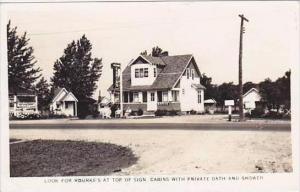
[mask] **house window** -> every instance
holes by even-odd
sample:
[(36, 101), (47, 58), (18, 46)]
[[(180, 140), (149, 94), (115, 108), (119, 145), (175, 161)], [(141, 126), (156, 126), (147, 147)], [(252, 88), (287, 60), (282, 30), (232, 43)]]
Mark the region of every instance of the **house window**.
[(157, 94), (157, 98), (158, 102), (162, 102), (162, 91), (158, 91)]
[(168, 92), (163, 92), (163, 102), (167, 102), (168, 100)]
[(139, 69), (140, 73), (140, 78), (143, 78), (144, 76), (144, 69), (142, 68)]
[(191, 72), (192, 80), (194, 80), (195, 73), (194, 69), (191, 69)]
[(139, 78), (148, 77), (149, 76), (149, 72), (148, 68), (137, 68), (139, 69), (135, 69), (135, 78)]
[(140, 76), (139, 69), (135, 69), (135, 78), (139, 78)]
[(124, 97), (123, 101), (126, 103), (128, 103), (128, 92), (124, 92), (123, 98)]
[(143, 102), (146, 103), (147, 101), (147, 92), (144, 92), (142, 93), (143, 97)]
[(151, 97), (151, 101), (155, 101), (155, 93), (153, 92), (151, 92), (150, 97)]
[(157, 73), (157, 69), (156, 68), (152, 69), (155, 71), (153, 71), (154, 73), (154, 77), (156, 77)]
[(178, 102), (179, 98), (178, 100), (179, 96), (179, 91), (172, 91), (172, 101), (174, 102)]
[(198, 103), (201, 103), (201, 92), (202, 91), (198, 90)]
[(66, 110), (68, 107), (68, 103), (66, 101), (65, 106)]
[(187, 79), (189, 79), (190, 73), (190, 69), (188, 67), (186, 70), (187, 75)]
[(56, 104), (56, 108), (60, 108), (60, 105), (58, 104)]
[(136, 91), (134, 94), (133, 92), (133, 101), (135, 102), (139, 102), (139, 95)]
[(144, 68), (144, 77), (148, 77), (148, 68)]
[(184, 96), (185, 92), (185, 89), (182, 89), (182, 93)]
[(133, 93), (131, 91), (129, 94), (129, 102), (132, 103), (133, 101)]

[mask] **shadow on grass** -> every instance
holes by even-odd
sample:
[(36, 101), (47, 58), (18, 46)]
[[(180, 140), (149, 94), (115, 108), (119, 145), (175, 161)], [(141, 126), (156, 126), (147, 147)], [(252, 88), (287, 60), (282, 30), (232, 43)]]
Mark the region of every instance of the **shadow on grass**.
[(32, 177), (55, 176), (89, 176), (108, 175), (114, 172), (117, 172), (136, 163), (138, 158), (133, 153), (131, 149), (126, 147), (120, 146), (113, 144), (93, 142), (75, 141), (65, 140), (67, 141), (53, 140), (35, 140), (26, 142), (11, 144), (10, 147), (10, 177)]

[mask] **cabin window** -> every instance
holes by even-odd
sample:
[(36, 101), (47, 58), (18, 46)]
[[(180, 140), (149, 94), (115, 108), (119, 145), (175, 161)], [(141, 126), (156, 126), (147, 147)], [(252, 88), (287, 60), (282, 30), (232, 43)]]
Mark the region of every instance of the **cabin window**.
[(155, 93), (153, 92), (151, 92), (150, 97), (151, 97), (151, 101), (155, 101)]
[(155, 78), (157, 74), (157, 69), (155, 68), (153, 69), (154, 75)]
[(168, 100), (168, 92), (163, 92), (163, 102), (167, 102)]
[(144, 92), (142, 93), (143, 97), (143, 102), (146, 103), (147, 101), (147, 92)]
[(198, 103), (201, 103), (201, 92), (202, 91), (198, 90), (198, 96), (197, 100), (198, 98)]
[(133, 101), (135, 102), (139, 102), (139, 95), (136, 91), (134, 94), (133, 92)]
[(144, 77), (148, 77), (148, 68), (144, 68)]
[(67, 110), (68, 106), (68, 103), (66, 101), (65, 103), (65, 107)]
[(187, 79), (189, 79), (190, 73), (190, 69), (188, 67), (186, 70), (187, 75)]

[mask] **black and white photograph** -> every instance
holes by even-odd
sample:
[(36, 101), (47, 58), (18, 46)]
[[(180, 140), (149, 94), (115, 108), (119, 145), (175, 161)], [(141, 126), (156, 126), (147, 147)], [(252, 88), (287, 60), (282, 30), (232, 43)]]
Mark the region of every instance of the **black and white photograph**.
[[(9, 191), (32, 191), (5, 182), (9, 180), (18, 181), (35, 178), (42, 179), (36, 185), (62, 182), (61, 178), (77, 178), (86, 183), (96, 178), (102, 186), (106, 179), (120, 178), (120, 182), (132, 179), (132, 183), (155, 182), (183, 182), (179, 185), (205, 180), (206, 175), (209, 182), (234, 181), (252, 182), (258, 186), (265, 176), (285, 176), (290, 178), (290, 184), (280, 179), (275, 185), (282, 184), (290, 188), (279, 187), (277, 191), (297, 191), (298, 166), (299, 124), (299, 81), (299, 7), (298, 2), (215, 1), (169, 2), (105, 2), (5, 2), (1, 3), (1, 141), (3, 170), (2, 181)], [(202, 188), (190, 188), (186, 185), (186, 191), (196, 191)]]

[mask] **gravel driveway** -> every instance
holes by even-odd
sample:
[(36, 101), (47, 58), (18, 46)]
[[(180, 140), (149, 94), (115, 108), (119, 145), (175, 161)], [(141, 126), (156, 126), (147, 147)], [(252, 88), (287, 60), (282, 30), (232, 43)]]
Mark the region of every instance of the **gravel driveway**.
[(244, 131), (196, 130), (129, 130), (89, 129), (85, 130), (84, 127), (81, 129), (14, 129), (10, 130), (10, 138), (33, 140), (32, 139), (80, 140), (106, 142), (130, 147), (139, 159), (136, 164), (117, 173), (118, 175), (171, 174), (239, 173), (268, 172), (288, 172), (292, 171), (291, 135), (289, 131)]

